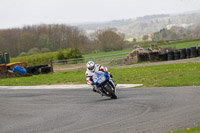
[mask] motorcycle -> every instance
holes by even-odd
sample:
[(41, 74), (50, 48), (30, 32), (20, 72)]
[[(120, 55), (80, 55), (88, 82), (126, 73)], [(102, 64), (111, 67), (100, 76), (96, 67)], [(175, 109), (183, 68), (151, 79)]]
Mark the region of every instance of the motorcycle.
[(109, 74), (104, 72), (98, 71), (99, 72), (95, 72), (93, 76), (94, 85), (96, 85), (99, 91), (100, 92), (106, 96), (110, 97), (112, 99), (117, 99), (117, 97), (115, 93), (116, 93), (116, 88), (114, 84), (114, 82), (113, 84), (110, 80), (110, 78)]

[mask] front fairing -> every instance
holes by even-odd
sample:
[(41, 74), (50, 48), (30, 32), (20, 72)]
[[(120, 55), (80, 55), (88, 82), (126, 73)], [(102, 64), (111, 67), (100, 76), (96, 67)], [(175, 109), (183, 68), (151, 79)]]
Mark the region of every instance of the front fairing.
[(95, 72), (93, 76), (93, 80), (95, 85), (100, 86), (105, 82), (109, 80), (108, 75), (108, 74), (100, 71), (99, 72)]

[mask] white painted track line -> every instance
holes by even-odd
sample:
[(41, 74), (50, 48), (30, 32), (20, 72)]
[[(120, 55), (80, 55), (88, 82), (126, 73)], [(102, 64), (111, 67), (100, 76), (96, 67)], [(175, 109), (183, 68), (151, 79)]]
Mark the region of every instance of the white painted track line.
[[(90, 86), (86, 84), (81, 84), (77, 85), (46, 85), (30, 86), (0, 86), (0, 89), (81, 89), (79, 88), (83, 89), (87, 89), (91, 87)], [(121, 88), (128, 88), (142, 86), (142, 84), (117, 84), (117, 89), (118, 87)]]

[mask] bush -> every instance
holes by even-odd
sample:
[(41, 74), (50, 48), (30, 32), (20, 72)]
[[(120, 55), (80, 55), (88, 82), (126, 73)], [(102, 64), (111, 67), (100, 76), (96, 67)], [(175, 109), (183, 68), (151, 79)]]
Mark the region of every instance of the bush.
[(50, 52), (50, 49), (48, 48), (42, 48), (41, 51), (41, 53), (45, 53)]
[(28, 55), (40, 54), (42, 52), (37, 48), (33, 48), (29, 50)]
[(58, 60), (57, 56), (58, 52), (50, 52), (48, 53), (39, 54), (27, 56), (22, 57), (12, 58), (11, 57), (11, 62), (26, 62), (28, 66), (41, 65), (50, 63), (51, 60)]
[(19, 57), (28, 56), (28, 53), (24, 52), (20, 53)]
[(64, 60), (65, 58), (63, 53), (64, 52), (60, 50), (57, 55), (57, 59), (60, 60)]
[(57, 56), (58, 60), (65, 60), (69, 59), (82, 58), (83, 57), (79, 49), (75, 48), (70, 48), (65, 50), (60, 51), (62, 50), (59, 51)]

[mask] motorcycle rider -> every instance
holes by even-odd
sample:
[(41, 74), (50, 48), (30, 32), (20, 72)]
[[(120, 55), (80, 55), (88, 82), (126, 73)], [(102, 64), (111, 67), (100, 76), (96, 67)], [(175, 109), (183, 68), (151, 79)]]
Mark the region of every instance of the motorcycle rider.
[(110, 82), (114, 85), (112, 86), (116, 87), (116, 84), (114, 84), (113, 78), (111, 74), (108, 72), (108, 68), (100, 65), (98, 64), (96, 64), (92, 61), (88, 61), (86, 65), (87, 67), (86, 73), (85, 73), (87, 84), (91, 86), (92, 90), (95, 92), (102, 93), (100, 92), (99, 91), (99, 90), (95, 84), (94, 86), (93, 80), (92, 78), (95, 72), (100, 71), (108, 73), (108, 74), (110, 77)]

